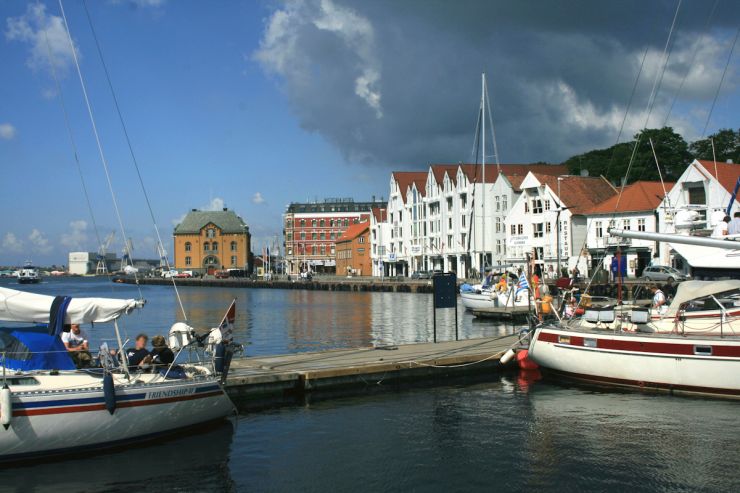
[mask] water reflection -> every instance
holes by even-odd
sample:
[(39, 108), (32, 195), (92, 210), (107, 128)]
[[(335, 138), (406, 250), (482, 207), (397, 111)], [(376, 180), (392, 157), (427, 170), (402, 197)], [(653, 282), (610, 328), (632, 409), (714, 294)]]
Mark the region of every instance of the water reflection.
[(164, 440), (156, 444), (148, 444), (106, 454), (77, 452), (71, 454), (70, 460), (3, 468), (0, 472), (0, 483), (3, 491), (33, 492), (56, 492), (61, 491), (80, 492), (89, 491), (128, 492), (149, 489), (153, 484), (156, 491), (202, 491), (209, 492), (230, 491), (234, 488), (228, 463), (233, 434), (233, 427), (230, 421), (224, 421), (208, 429), (201, 430), (189, 436)]

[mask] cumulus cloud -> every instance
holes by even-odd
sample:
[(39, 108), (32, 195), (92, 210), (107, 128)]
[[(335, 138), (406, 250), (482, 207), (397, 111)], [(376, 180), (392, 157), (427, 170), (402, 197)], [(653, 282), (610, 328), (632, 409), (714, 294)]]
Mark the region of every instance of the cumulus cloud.
[(0, 139), (7, 140), (12, 140), (16, 135), (16, 128), (12, 124), (8, 123), (2, 123), (0, 126)]
[(46, 255), (44, 254), (49, 254), (53, 248), (49, 241), (46, 237), (42, 232), (35, 228), (34, 227), (28, 237), (28, 240), (32, 247), (32, 252)]
[(23, 241), (17, 237), (13, 232), (7, 232), (4, 236), (2, 242), (2, 246), (4, 250), (15, 253), (20, 253), (23, 249)]
[[(6, 39), (26, 43), (29, 47), (29, 55), (27, 59), (27, 65), (34, 70), (50, 70), (52, 67), (59, 72), (64, 73), (73, 62), (73, 50), (69, 42), (62, 18), (46, 12), (46, 6), (40, 3), (33, 3), (28, 6), (25, 13), (21, 16), (8, 18), (5, 33)], [(80, 58), (80, 53), (76, 44), (74, 49)]]
[[(648, 54), (625, 127), (624, 140), (642, 128), (648, 115), (647, 105), (656, 75), (661, 82), (648, 125), (661, 127), (680, 87), (679, 102), (667, 123), (690, 134), (703, 125), (686, 107), (708, 107), (717, 88), (740, 13), (740, 3), (720, 2), (708, 29), (703, 29), (710, 9), (698, 0), (683, 1), (668, 63), (662, 76), (663, 49), (676, 3), (563, 1), (430, 2), (423, 0), (409, 0), (401, 7), (391, 0), (286, 0), (277, 4), (266, 20), (260, 46), (252, 55), (265, 72), (276, 77), (302, 127), (318, 133), (338, 148), (348, 161), (394, 166), (415, 166), (432, 161), (458, 161), (470, 158), (480, 93), (480, 73), (486, 71), (502, 161), (562, 160), (580, 151), (614, 144), (646, 48)], [(737, 85), (737, 69), (733, 64), (723, 87), (724, 92)]]
[(262, 192), (256, 192), (253, 196), (251, 200), (253, 204), (260, 205), (265, 204), (266, 202), (261, 193)]
[(70, 249), (82, 249), (86, 247), (88, 239), (87, 230), (88, 223), (84, 220), (76, 220), (69, 223), (69, 232), (62, 234), (60, 240), (60, 244)]
[[(216, 197), (211, 199), (208, 203), (198, 208), (198, 210), (205, 211), (217, 211), (222, 210), (225, 206), (225, 200), (219, 197)], [(173, 226), (176, 226), (183, 221), (187, 214), (188, 213), (184, 213), (180, 216), (172, 220)]]

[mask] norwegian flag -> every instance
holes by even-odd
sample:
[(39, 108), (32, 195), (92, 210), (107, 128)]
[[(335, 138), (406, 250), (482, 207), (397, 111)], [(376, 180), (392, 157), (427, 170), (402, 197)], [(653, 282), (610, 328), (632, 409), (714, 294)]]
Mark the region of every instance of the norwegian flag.
[(233, 327), (235, 323), (236, 311), (236, 299), (234, 299), (229, 307), (220, 324), (219, 327), (222, 336), (222, 340), (226, 342), (231, 341), (233, 334)]

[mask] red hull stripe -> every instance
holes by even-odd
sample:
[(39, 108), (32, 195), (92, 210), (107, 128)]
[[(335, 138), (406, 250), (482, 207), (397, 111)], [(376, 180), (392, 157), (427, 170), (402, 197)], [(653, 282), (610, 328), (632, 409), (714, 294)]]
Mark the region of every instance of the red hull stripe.
[[(537, 337), (537, 341), (580, 347), (584, 347), (584, 339), (595, 340), (597, 349), (663, 354), (681, 356), (695, 356), (694, 350), (695, 344), (660, 342), (652, 342), (629, 340), (625, 338), (613, 338), (591, 337), (579, 335), (553, 333), (541, 330)], [(711, 346), (712, 350), (711, 354), (706, 357), (733, 357), (740, 358), (740, 342), (736, 345), (712, 345), (711, 341), (703, 342), (697, 345), (704, 347)], [(590, 348), (595, 346), (585, 346)]]
[[(28, 416), (43, 415), (60, 414), (84, 412), (106, 410), (105, 404), (94, 404), (92, 405), (82, 405), (74, 406), (54, 407), (38, 409), (26, 409), (16, 410), (13, 412), (14, 416)], [(184, 401), (217, 396), (223, 394), (220, 390), (206, 393), (193, 394), (185, 396), (156, 399), (132, 401), (117, 402), (116, 408), (120, 408), (135, 407), (161, 404), (179, 401)]]
[(669, 383), (640, 381), (599, 376), (546, 369), (547, 373), (569, 379), (626, 387), (634, 387), (646, 390), (652, 390), (675, 391), (700, 394), (707, 394), (729, 396), (736, 396), (740, 397), (740, 390), (708, 387), (667, 384)]

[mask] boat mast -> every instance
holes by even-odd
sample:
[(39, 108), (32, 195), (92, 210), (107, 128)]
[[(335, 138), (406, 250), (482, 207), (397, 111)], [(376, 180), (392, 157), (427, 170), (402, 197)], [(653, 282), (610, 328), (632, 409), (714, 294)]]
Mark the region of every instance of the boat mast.
[(712, 238), (665, 233), (640, 232), (631, 230), (613, 229), (607, 230), (610, 235), (624, 238), (639, 239), (679, 244), (693, 245), (718, 248), (730, 250), (740, 250), (740, 241), (725, 239)]
[(486, 251), (486, 230), (485, 226), (486, 220), (486, 194), (485, 187), (486, 189), (485, 165), (486, 157), (485, 152), (486, 148), (485, 143), (486, 129), (485, 106), (485, 73), (482, 73), (482, 77), (481, 82), (482, 86), (481, 102), (480, 109), (482, 117), (482, 136), (481, 140), (482, 150), (482, 216), (482, 224), (481, 228), (482, 238), (482, 259), (480, 267), (481, 278), (482, 280), (485, 270), (485, 265), (487, 256)]

